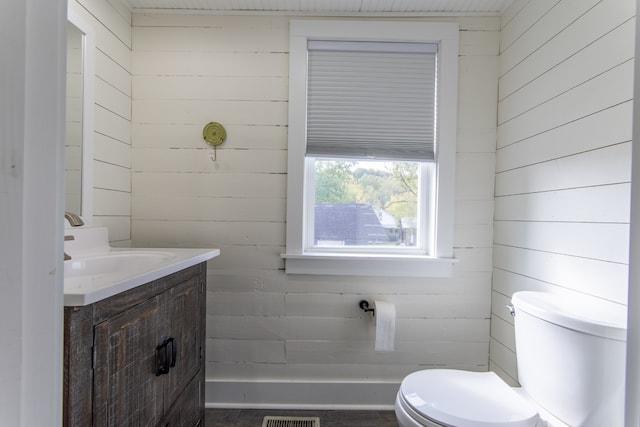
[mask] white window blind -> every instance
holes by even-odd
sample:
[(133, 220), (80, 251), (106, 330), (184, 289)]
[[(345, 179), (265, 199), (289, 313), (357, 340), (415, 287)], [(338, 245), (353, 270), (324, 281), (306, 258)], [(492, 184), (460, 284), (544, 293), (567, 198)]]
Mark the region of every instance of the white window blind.
[(436, 73), (437, 43), (325, 41), (308, 40), (307, 132), (306, 151), (307, 156), (327, 156), (349, 158), (371, 158), (389, 160), (429, 161), (434, 159), (435, 141)]

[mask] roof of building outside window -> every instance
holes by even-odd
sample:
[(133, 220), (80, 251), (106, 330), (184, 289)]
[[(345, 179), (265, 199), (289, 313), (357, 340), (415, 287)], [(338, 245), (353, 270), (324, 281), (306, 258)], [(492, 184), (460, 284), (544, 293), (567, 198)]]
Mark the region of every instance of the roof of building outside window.
[(352, 204), (315, 204), (315, 242), (322, 241), (343, 242), (344, 245), (368, 245), (389, 242), (389, 237), (381, 223), (373, 207), (369, 204)]

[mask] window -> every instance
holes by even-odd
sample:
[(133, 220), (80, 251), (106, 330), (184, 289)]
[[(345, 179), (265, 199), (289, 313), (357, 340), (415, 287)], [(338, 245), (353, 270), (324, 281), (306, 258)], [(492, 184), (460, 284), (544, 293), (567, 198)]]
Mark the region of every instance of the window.
[(450, 276), (452, 261), (453, 197), (456, 128), (458, 24), (438, 23), (293, 20), (291, 24), (290, 53), (289, 142), (286, 267), (288, 273), (374, 275)]

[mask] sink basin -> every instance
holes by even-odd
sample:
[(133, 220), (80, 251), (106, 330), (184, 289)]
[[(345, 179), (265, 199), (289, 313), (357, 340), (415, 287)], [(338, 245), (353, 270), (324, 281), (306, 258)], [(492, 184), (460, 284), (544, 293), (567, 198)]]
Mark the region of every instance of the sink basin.
[(136, 273), (149, 270), (175, 258), (174, 254), (163, 252), (122, 251), (124, 252), (111, 252), (94, 256), (75, 258), (64, 262), (64, 278), (76, 278), (109, 274)]

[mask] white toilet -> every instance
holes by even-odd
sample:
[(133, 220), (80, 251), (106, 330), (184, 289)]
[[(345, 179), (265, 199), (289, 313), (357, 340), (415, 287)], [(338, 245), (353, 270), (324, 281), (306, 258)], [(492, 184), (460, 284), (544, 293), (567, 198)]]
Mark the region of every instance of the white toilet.
[(623, 426), (626, 335), (626, 307), (591, 297), (564, 297), (545, 293), (524, 291), (515, 293), (512, 299), (515, 327), (518, 373), (522, 388), (511, 388), (493, 372), (474, 372), (444, 369), (425, 370), (412, 373), (403, 380), (396, 399), (395, 409), (399, 427), (601, 427)]

